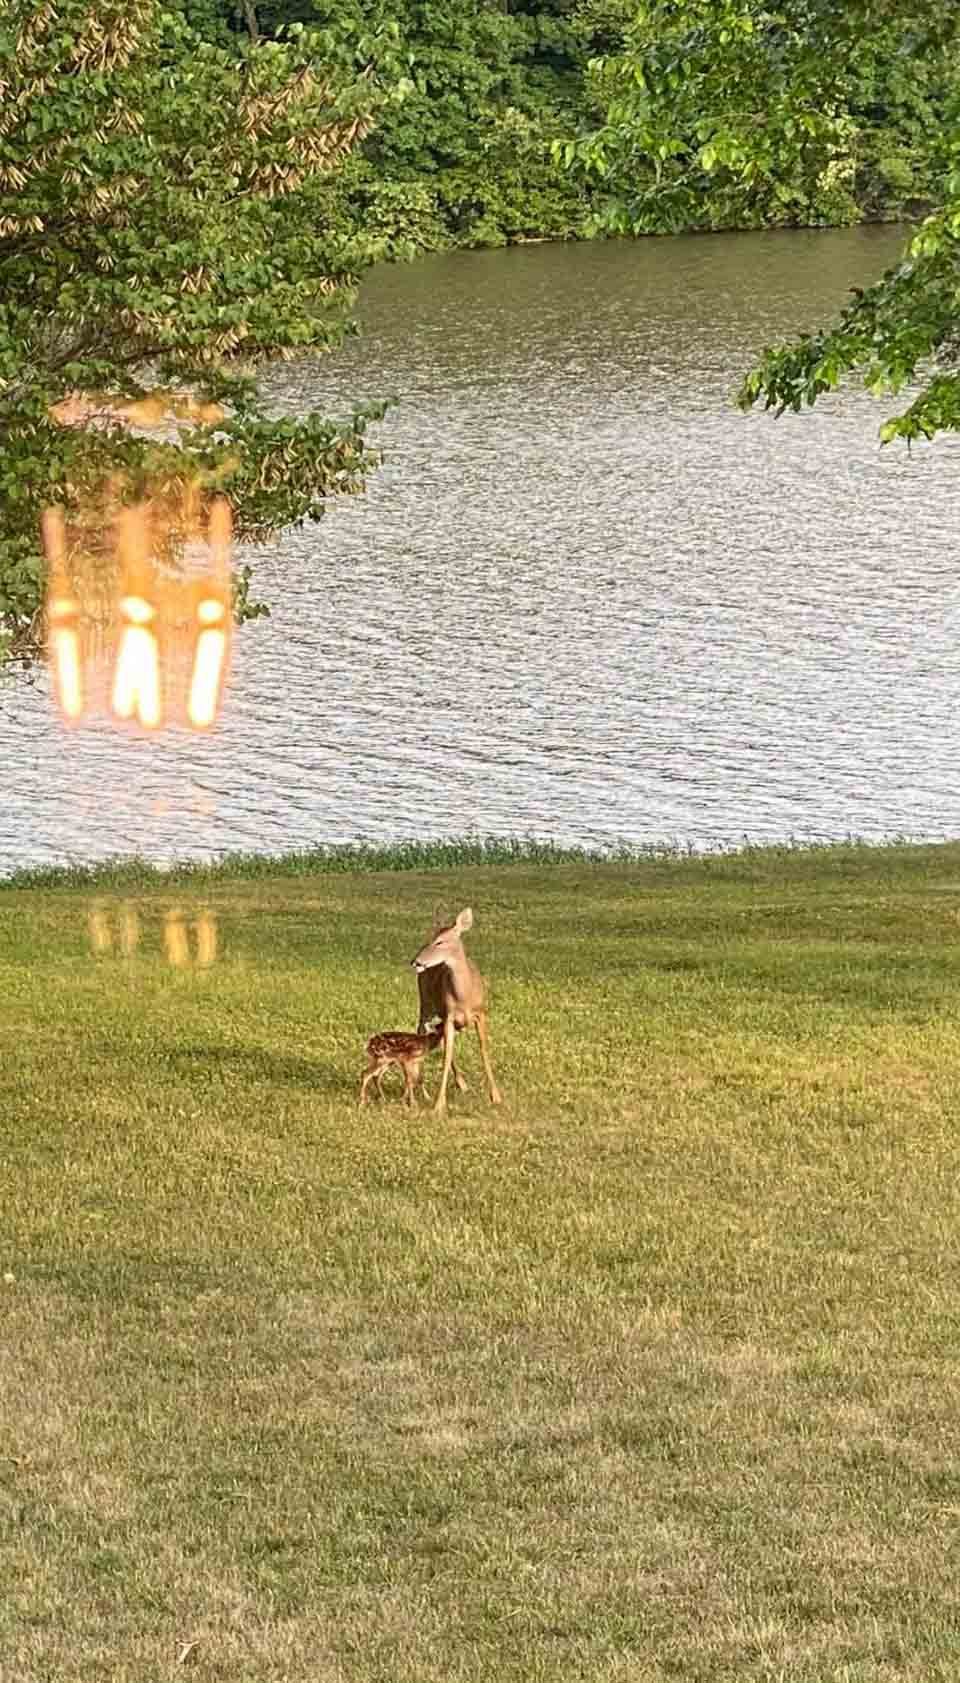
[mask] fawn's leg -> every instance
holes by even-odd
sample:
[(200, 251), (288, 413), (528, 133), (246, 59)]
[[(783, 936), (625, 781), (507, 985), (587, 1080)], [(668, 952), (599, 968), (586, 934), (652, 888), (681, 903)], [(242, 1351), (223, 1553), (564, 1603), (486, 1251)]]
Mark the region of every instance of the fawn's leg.
[(495, 1105), (500, 1103), (502, 1096), (496, 1084), (489, 1053), (487, 1015), (485, 1011), (480, 1011), (476, 1019), (476, 1026), (485, 1070), (489, 1086), (490, 1102)]
[(378, 1074), (377, 1065), (372, 1062), (362, 1077), (359, 1095), (358, 1104), (363, 1105), (366, 1101), (366, 1094), (369, 1083)]
[(453, 1059), (453, 1050), (456, 1031), (452, 1017), (447, 1017), (444, 1026), (444, 1061), (440, 1088), (433, 1108), (436, 1113), (443, 1113), (446, 1109), (446, 1092)]
[(415, 1060), (404, 1063), (403, 1067), (404, 1073), (404, 1101), (408, 1107), (413, 1107), (415, 1087), (420, 1074), (420, 1062)]

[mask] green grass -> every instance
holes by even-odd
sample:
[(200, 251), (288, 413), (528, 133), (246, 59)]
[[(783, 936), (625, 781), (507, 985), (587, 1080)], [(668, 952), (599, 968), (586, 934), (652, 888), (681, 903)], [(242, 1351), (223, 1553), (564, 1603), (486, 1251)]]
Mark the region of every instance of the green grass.
[(98, 864), (77, 864), (23, 868), (0, 880), (0, 887), (146, 886), (166, 882), (222, 882), (226, 879), (388, 871), (433, 870), (474, 865), (590, 863), (617, 859), (627, 861), (656, 857), (675, 857), (678, 851), (668, 844), (636, 851), (623, 846), (602, 851), (560, 845), (547, 840), (475, 836), (443, 839), (397, 841), (383, 845), (359, 842), (323, 844), (274, 856), (236, 852), (211, 863), (185, 861), (163, 868), (140, 856), (118, 856)]
[[(465, 852), (407, 856), (419, 869), (346, 869), (344, 859), (154, 875), (140, 864), (0, 891), (0, 1141), (0, 1675), (6, 1683), (147, 1683), (184, 1676), (229, 1683), (675, 1683), (938, 1683), (960, 1677), (955, 1542), (960, 1514), (960, 847), (789, 849), (601, 863), (521, 853), (509, 863)], [(444, 1120), (395, 1102), (355, 1109), (366, 1035), (416, 1022), (416, 984), (408, 965), (438, 902), (475, 909), (468, 947), (491, 980), (493, 1057), (505, 1104), (487, 1107), (476, 1047), (460, 1048), (471, 1085)], [(194, 954), (198, 918), (217, 928), (217, 962), (174, 969), (164, 954), (164, 922), (176, 911)]]
[(867, 845), (853, 838), (846, 844), (798, 842), (769, 845), (748, 845), (704, 854), (693, 848), (665, 842), (636, 848), (625, 843), (602, 848), (564, 845), (533, 837), (473, 836), (373, 843), (330, 843), (275, 855), (235, 852), (212, 862), (181, 861), (164, 868), (138, 855), (118, 855), (100, 863), (24, 867), (0, 879), (0, 888), (146, 887), (172, 883), (223, 883), (227, 880), (362, 872), (447, 870), (479, 865), (635, 863), (700, 859), (703, 870), (737, 871), (798, 854), (815, 859), (824, 856), (853, 865), (881, 854), (897, 855), (902, 864), (929, 851), (923, 847), (910, 849), (901, 842)]

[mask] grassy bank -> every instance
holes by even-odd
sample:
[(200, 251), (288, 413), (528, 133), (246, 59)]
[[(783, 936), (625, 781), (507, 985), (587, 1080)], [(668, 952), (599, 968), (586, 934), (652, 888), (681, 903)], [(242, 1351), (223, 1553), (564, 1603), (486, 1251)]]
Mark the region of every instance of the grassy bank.
[(679, 863), (696, 861), (696, 876), (704, 881), (715, 874), (740, 876), (776, 870), (781, 861), (828, 861), (835, 869), (872, 870), (879, 859), (885, 870), (910, 871), (939, 863), (941, 846), (898, 842), (870, 844), (857, 841), (820, 843), (796, 841), (780, 844), (743, 844), (706, 853), (668, 841), (637, 848), (625, 843), (604, 848), (561, 844), (533, 837), (466, 836), (376, 843), (356, 842), (323, 844), (279, 854), (232, 852), (211, 861), (184, 860), (163, 866), (137, 855), (115, 855), (101, 862), (27, 866), (0, 877), (0, 890), (30, 888), (136, 888), (183, 884), (202, 885), (235, 880), (381, 872), (442, 871), (480, 866), (639, 865), (668, 862), (674, 872)]
[[(853, 1683), (953, 1681), (960, 1672), (960, 1605), (951, 1553), (960, 1496), (960, 1289), (956, 1095), (960, 1078), (960, 846), (783, 850), (612, 862), (409, 858), (407, 870), (298, 867), (152, 877), (145, 867), (0, 891), (0, 1086), (5, 1188), (0, 1261), (0, 1677), (24, 1683), (175, 1678), (365, 1683), (445, 1683), (454, 1679)], [(493, 982), (493, 1056), (506, 1104), (487, 1108), (475, 1047), (463, 1050), (471, 1087), (444, 1120), (391, 1103), (355, 1110), (365, 1035), (415, 1020), (416, 988), (408, 963), (439, 900), (475, 909), (470, 948)]]

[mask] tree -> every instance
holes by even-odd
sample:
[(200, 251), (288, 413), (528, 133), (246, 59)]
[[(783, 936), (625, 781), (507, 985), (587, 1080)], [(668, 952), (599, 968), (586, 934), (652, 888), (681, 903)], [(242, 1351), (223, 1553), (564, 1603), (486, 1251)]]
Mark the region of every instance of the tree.
[(738, 393), (743, 408), (761, 402), (779, 412), (811, 403), (850, 373), (859, 372), (875, 395), (894, 394), (922, 375), (927, 383), (905, 412), (882, 425), (882, 439), (927, 437), (960, 424), (960, 212), (960, 11), (951, 0), (795, 0), (780, 4), (749, 0), (585, 0), (579, 15), (605, 31), (616, 48), (591, 63), (594, 93), (606, 122), (563, 148), (564, 161), (600, 176), (607, 196), (599, 220), (608, 231), (629, 233), (859, 220), (863, 216), (928, 212), (898, 265), (867, 291), (858, 292), (837, 325), (768, 352)]
[[(256, 0), (256, 25), (263, 37), (280, 35), (295, 21), (312, 23), (325, 61), (348, 64), (369, 53), (369, 41), (393, 32), (396, 56), (410, 85), (405, 99), (385, 111), (367, 141), (352, 155), (343, 177), (347, 215), (388, 239), (395, 254), (444, 246), (498, 244), (531, 236), (566, 235), (581, 231), (586, 205), (585, 187), (565, 173), (551, 153), (550, 141), (578, 119), (583, 87), (583, 54), (570, 17), (571, 0), (384, 0)], [(241, 41), (245, 27), (238, 0), (177, 0), (211, 39)]]
[(905, 409), (880, 426), (881, 441), (931, 439), (942, 431), (960, 431), (960, 235), (960, 116), (954, 117), (949, 133), (954, 165), (944, 180), (944, 204), (926, 217), (908, 242), (902, 260), (868, 290), (854, 289), (854, 302), (843, 312), (837, 324), (803, 336), (795, 343), (766, 350), (760, 365), (746, 376), (737, 399), (744, 410), (762, 401), (766, 409), (798, 411), (838, 385), (845, 376), (857, 373), (875, 397), (896, 396), (908, 385), (920, 384), (918, 393)]
[(647, 0), (585, 0), (579, 16), (620, 41), (590, 63), (594, 100), (606, 121), (566, 149), (566, 157), (602, 179), (608, 193), (601, 220), (609, 231), (638, 233), (703, 228), (828, 224), (901, 213), (910, 202), (936, 195), (944, 166), (937, 136), (951, 79), (955, 77), (950, 51), (957, 29), (944, 0), (857, 0), (841, 7), (823, 0)]
[(397, 25), (399, 50), (412, 87), (407, 99), (393, 108), (362, 148), (363, 158), (351, 161), (357, 216), (390, 230), (401, 206), (424, 207), (410, 226), (415, 245), (486, 245), (543, 235), (563, 237), (582, 230), (586, 194), (557, 164), (549, 143), (570, 122), (579, 93), (570, 74), (573, 31), (557, 14), (495, 0), (311, 0), (318, 19), (328, 31), (353, 33), (390, 17)]
[[(198, 481), (229, 496), (239, 537), (259, 538), (291, 522), (320, 517), (327, 496), (360, 490), (375, 458), (364, 437), (371, 410), (335, 424), (314, 413), (299, 421), (269, 419), (258, 400), (253, 370), (261, 359), (328, 350), (346, 331), (356, 275), (377, 251), (338, 215), (336, 169), (368, 129), (385, 96), (372, 78), (319, 71), (308, 35), (247, 47), (240, 56), (197, 38), (183, 16), (146, 0), (0, 0), (0, 625), (7, 648), (34, 649), (39, 638), (43, 566), (37, 523), (45, 505), (59, 503), (76, 523), (90, 510), (82, 541), (95, 546), (104, 484), (126, 501), (151, 493), (173, 507), (186, 485)], [(168, 423), (163, 438), (130, 427), (143, 419)], [(239, 593), (240, 614), (250, 611), (244, 582)]]

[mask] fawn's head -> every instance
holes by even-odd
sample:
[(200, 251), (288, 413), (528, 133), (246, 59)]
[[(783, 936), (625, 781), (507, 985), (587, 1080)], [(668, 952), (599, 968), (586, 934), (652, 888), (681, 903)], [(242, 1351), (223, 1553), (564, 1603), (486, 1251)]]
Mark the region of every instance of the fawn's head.
[(461, 936), (472, 927), (473, 917), (471, 908), (467, 907), (461, 911), (452, 924), (434, 932), (430, 940), (411, 960), (411, 967), (418, 973), (443, 964), (449, 963), (462, 952)]

